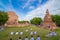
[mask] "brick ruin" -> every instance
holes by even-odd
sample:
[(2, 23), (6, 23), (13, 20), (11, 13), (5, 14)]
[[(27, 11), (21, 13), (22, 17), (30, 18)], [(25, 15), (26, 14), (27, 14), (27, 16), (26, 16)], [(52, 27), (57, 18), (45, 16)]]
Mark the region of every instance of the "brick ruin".
[(56, 28), (56, 26), (54, 22), (53, 23), (50, 13), (49, 15), (49, 10), (47, 8), (46, 12), (46, 16), (45, 14), (44, 20), (41, 24), (40, 26), (44, 28), (48, 28), (52, 30)]
[[(44, 20), (41, 24), (40, 26), (44, 28), (55, 29), (56, 27), (55, 23), (53, 22), (50, 14), (49, 13), (48, 8), (46, 11), (46, 16), (45, 14)], [(25, 23), (21, 24), (21, 22), (19, 25), (18, 21), (18, 17), (14, 12), (10, 11), (8, 13), (9, 20), (8, 18), (7, 25), (15, 25), (24, 26), (29, 25), (29, 23)]]
[(9, 20), (8, 18), (7, 25), (19, 24), (18, 23), (18, 17), (14, 12), (10, 11), (8, 13)]
[(18, 16), (16, 15), (17, 14), (11, 11), (8, 11), (10, 12), (6, 12), (8, 13), (8, 17), (9, 17), (7, 21), (6, 26), (10, 27), (15, 26), (20, 26), (18, 27), (23, 26), (21, 27), (26, 26), (30, 25), (28, 22), (24, 23), (18, 23)]

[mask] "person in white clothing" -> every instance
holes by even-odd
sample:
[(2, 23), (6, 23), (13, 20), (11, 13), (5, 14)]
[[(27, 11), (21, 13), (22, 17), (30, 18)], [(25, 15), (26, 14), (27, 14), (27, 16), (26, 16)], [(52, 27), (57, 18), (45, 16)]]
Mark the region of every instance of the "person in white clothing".
[(20, 36), (18, 40), (22, 40)]
[(57, 34), (56, 32), (52, 32), (55, 37)]
[(40, 40), (40, 37), (39, 34), (36, 40)]
[(25, 40), (28, 40), (28, 37), (26, 36)]
[(32, 35), (30, 40), (34, 40), (34, 37)]

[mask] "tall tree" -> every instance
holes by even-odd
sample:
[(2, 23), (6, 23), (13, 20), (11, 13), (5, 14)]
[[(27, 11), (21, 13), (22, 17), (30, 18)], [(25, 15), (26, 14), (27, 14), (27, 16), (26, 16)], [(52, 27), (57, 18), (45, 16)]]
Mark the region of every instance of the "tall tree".
[(57, 26), (60, 26), (60, 15), (52, 15), (52, 19), (54, 23), (55, 22)]
[(36, 17), (30, 20), (31, 24), (40, 25), (40, 24), (42, 21), (42, 19), (38, 17)]
[(4, 25), (7, 21), (8, 20), (8, 16), (7, 12), (0, 11), (0, 26)]

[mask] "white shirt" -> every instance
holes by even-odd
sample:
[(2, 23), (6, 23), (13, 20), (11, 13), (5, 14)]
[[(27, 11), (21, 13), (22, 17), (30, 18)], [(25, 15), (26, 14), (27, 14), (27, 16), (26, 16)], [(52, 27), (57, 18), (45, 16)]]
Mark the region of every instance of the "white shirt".
[(54, 31), (53, 34), (55, 37), (57, 35)]
[(40, 40), (40, 36), (39, 38), (38, 36), (36, 40)]
[(33, 36), (30, 40), (34, 40)]
[(20, 40), (22, 39), (17, 39)]
[(28, 38), (25, 38), (25, 40), (28, 40)]
[(52, 36), (54, 34), (51, 33), (48, 35)]

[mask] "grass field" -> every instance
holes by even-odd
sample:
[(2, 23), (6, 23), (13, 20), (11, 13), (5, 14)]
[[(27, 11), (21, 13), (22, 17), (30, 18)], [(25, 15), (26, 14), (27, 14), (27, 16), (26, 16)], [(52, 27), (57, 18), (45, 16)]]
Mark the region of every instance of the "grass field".
[[(26, 27), (15, 27), (11, 28), (13, 27), (8, 28), (10, 27), (5, 28), (1, 33), (0, 31), (0, 40), (9, 40), (11, 38), (14, 40), (18, 40), (19, 36), (20, 37), (24, 40), (24, 39), (27, 35), (30, 40), (31, 35), (30, 37), (30, 32), (33, 31), (31, 32), (36, 31), (38, 32), (36, 33), (38, 34), (36, 35), (33, 35), (36, 40), (37, 35), (41, 35), (40, 36), (41, 38), (41, 40), (59, 40), (60, 36), (60, 28), (58, 28), (54, 31), (56, 31), (58, 35), (56, 36), (48, 37), (44, 36), (47, 35), (49, 32), (49, 30), (37, 27), (33, 26), (30, 26)], [(19, 31), (17, 32), (21, 32), (21, 31), (25, 33), (21, 36), (20, 34), (17, 35), (13, 34), (15, 35), (10, 35), (11, 30), (12, 31), (15, 32)], [(30, 30), (28, 32), (25, 32), (26, 29)], [(29, 29), (32, 28), (34, 30), (31, 30)]]

